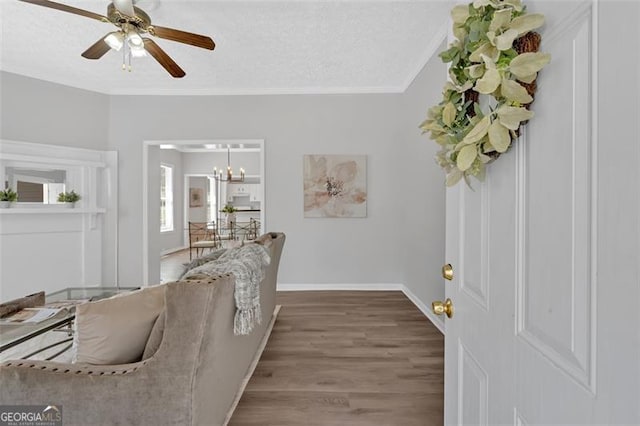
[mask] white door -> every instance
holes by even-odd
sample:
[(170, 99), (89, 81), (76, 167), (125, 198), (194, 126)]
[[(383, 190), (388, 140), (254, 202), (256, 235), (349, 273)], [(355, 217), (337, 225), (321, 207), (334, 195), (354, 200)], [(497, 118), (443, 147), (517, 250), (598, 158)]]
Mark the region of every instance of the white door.
[[(447, 191), (447, 261), (453, 265), (454, 280), (446, 282), (446, 296), (452, 300), (455, 315), (445, 321), (445, 423), (450, 424), (640, 424), (640, 221), (638, 213), (640, 205), (638, 75), (638, 23), (640, 5), (636, 2), (602, 2), (598, 8), (589, 2), (565, 3), (529, 1), (529, 10), (544, 12), (548, 24), (543, 33), (542, 50), (552, 54), (552, 62), (541, 74), (534, 109), (536, 114), (510, 152), (490, 166), (486, 182), (470, 190), (462, 183)], [(624, 75), (633, 75), (632, 83)]]

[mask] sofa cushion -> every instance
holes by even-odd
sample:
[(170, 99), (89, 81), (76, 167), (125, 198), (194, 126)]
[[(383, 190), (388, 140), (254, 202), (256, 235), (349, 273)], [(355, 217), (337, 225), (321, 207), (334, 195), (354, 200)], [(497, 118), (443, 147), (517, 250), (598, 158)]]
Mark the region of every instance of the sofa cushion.
[(163, 310), (157, 318), (151, 331), (148, 339), (142, 356), (142, 360), (147, 359), (154, 355), (160, 346), (163, 338), (165, 326), (165, 310)]
[(150, 334), (157, 318), (164, 308), (165, 304), (164, 297), (166, 285), (145, 288), (132, 292), (93, 302), (82, 304), (76, 307), (76, 312), (74, 342), (75, 349), (74, 362), (104, 365), (129, 363), (140, 361)]

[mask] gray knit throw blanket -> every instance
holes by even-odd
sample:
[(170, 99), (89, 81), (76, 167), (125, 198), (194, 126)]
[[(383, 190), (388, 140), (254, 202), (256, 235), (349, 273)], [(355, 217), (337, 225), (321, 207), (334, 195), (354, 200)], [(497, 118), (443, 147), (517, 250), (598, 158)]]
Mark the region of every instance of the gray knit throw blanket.
[(234, 335), (246, 335), (250, 333), (256, 324), (260, 324), (262, 320), (260, 301), (260, 289), (259, 285), (265, 275), (265, 266), (270, 264), (269, 250), (260, 244), (249, 243), (240, 247), (229, 249), (218, 258), (190, 270), (185, 273), (182, 279), (197, 278), (198, 274), (213, 277), (221, 274), (232, 273), (235, 277), (235, 297), (236, 311), (234, 321)]

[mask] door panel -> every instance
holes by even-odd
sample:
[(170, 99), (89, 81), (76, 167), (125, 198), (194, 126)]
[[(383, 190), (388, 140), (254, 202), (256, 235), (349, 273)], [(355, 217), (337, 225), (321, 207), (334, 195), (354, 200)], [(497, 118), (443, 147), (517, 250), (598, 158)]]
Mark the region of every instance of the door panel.
[[(545, 355), (553, 363), (584, 385), (590, 387), (593, 340), (591, 325), (595, 304), (591, 296), (593, 287), (591, 265), (596, 260), (591, 245), (595, 217), (592, 213), (591, 200), (595, 198), (593, 180), (590, 99), (590, 16), (586, 15), (571, 27), (545, 43), (545, 49), (560, 60), (554, 62), (554, 72), (539, 76), (539, 87), (555, 96), (540, 96), (536, 103), (536, 119), (530, 122), (518, 144), (519, 165), (518, 176), (520, 199), (518, 222), (518, 233), (521, 237), (517, 243), (519, 274), (517, 282), (519, 302), (517, 311), (518, 337)], [(549, 127), (548, 122), (557, 123)]]
[[(486, 184), (474, 191), (464, 191), (461, 196), (461, 218), (462, 240), (460, 258), (460, 283), (461, 289), (482, 307), (488, 310), (487, 287), (488, 235), (490, 235), (488, 216), (488, 202), (490, 187)], [(473, 208), (465, 209), (465, 205), (474, 206), (479, 206), (479, 211)]]
[(469, 352), (462, 343), (459, 343), (458, 354), (459, 352), (459, 360), (458, 367), (460, 380), (459, 384), (460, 394), (459, 417), (463, 425), (488, 425), (488, 374), (480, 365), (472, 353)]

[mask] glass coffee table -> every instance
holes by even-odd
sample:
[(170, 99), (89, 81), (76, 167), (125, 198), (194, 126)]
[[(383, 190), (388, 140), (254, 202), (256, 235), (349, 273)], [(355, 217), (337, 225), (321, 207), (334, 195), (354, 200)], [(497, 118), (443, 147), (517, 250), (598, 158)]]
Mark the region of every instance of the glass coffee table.
[[(45, 296), (45, 307), (64, 308), (54, 316), (37, 323), (0, 323), (0, 360), (21, 358), (27, 359), (53, 348), (58, 348), (55, 353), (44, 358), (48, 360), (55, 358), (70, 348), (73, 334), (72, 325), (75, 315), (75, 306), (81, 303), (107, 298), (120, 293), (124, 293), (139, 289), (138, 287), (70, 287)], [(62, 339), (49, 338), (40, 342), (34, 342), (38, 337), (51, 332), (59, 332), (63, 333)], [(59, 349), (64, 343), (68, 343), (63, 349)], [(20, 344), (24, 349), (18, 348)]]

